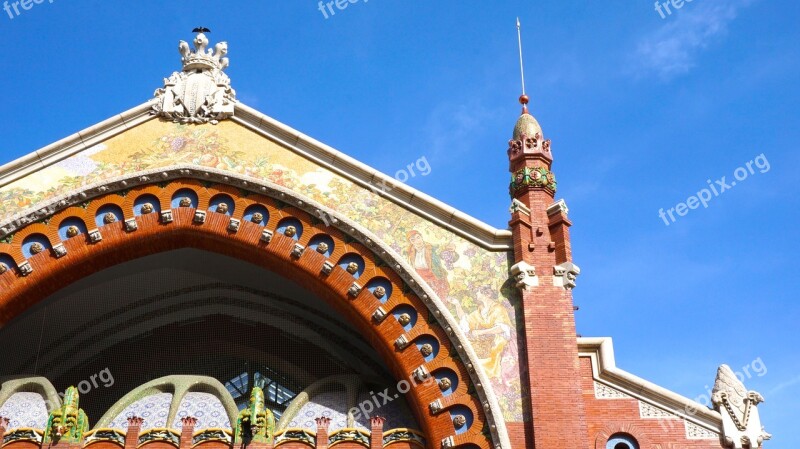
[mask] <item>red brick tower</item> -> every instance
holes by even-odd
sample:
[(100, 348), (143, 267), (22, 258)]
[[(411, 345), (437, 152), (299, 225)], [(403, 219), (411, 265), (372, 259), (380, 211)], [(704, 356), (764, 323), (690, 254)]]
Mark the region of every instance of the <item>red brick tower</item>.
[(553, 448), (589, 449), (587, 428), (579, 375), (579, 364), (571, 289), (580, 270), (572, 264), (568, 229), (571, 224), (567, 217), (567, 208), (563, 201), (554, 202), (556, 183), (551, 167), (553, 159), (550, 150), (550, 141), (543, 138), (541, 127), (527, 109), (528, 97), (524, 95), (520, 99), (524, 110), (516, 124), (508, 152), (512, 177), (510, 188), (512, 200), (510, 228), (513, 234), (515, 264), (511, 270), (521, 291), (525, 344), (521, 357), (527, 366), (527, 374), (522, 377), (530, 389), (529, 403), (525, 404), (530, 413), (530, 424), (526, 429), (526, 438), (536, 449)]

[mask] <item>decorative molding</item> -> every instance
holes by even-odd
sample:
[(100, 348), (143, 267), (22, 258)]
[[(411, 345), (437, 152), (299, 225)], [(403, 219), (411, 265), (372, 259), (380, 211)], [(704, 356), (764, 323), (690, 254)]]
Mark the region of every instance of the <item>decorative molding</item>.
[(560, 199), (551, 205), (547, 208), (547, 212), (548, 216), (555, 215), (559, 213), (568, 214), (569, 210), (564, 199)]
[(723, 440), (726, 447), (737, 449), (761, 448), (763, 441), (771, 439), (771, 434), (767, 433), (762, 426), (757, 407), (759, 403), (764, 402), (764, 398), (757, 391), (748, 391), (730, 367), (723, 364), (718, 369), (714, 387), (712, 391), (711, 400), (715, 407), (722, 417)]
[(579, 357), (589, 357), (591, 361), (593, 379), (628, 395), (637, 400), (651, 404), (662, 410), (670, 411), (673, 415), (712, 431), (722, 431), (722, 419), (719, 413), (685, 397), (638, 377), (616, 367), (612, 339), (605, 337), (601, 338), (578, 338)]
[(571, 262), (566, 262), (554, 267), (553, 286), (562, 287), (566, 289), (572, 289), (576, 287), (576, 281), (577, 277), (580, 273), (580, 268)]
[(632, 399), (632, 397), (623, 392), (605, 384), (597, 381), (594, 381), (595, 398), (600, 399)]
[(680, 417), (672, 413), (652, 405), (652, 404), (639, 400), (638, 402), (640, 414), (641, 419), (681, 419)]
[(517, 288), (524, 290), (530, 287), (535, 287), (539, 286), (539, 278), (536, 276), (535, 267), (523, 261), (522, 261), (510, 267), (510, 272), (515, 280)]
[(208, 38), (201, 32), (192, 40), (196, 51), (191, 51), (187, 42), (179, 41), (179, 51), (182, 57), (183, 68), (181, 72), (175, 72), (168, 78), (164, 78), (164, 87), (157, 89), (154, 94), (156, 101), (152, 107), (152, 113), (164, 119), (183, 124), (198, 124), (207, 123), (216, 124), (220, 121), (232, 117), (235, 111), (235, 92), (231, 87), (229, 77), (222, 71), (230, 64), (226, 56), (228, 50), (226, 41), (217, 43), (213, 51), (207, 48), (209, 44)]
[(512, 178), (509, 187), (509, 192), (512, 197), (516, 194), (516, 192), (525, 188), (542, 188), (554, 193), (556, 192), (557, 184), (554, 173), (549, 170), (545, 167), (523, 167), (512, 174)]
[(720, 440), (720, 434), (712, 431), (704, 427), (698, 425), (689, 421), (685, 421), (686, 434), (686, 438), (692, 440)]
[(512, 214), (519, 212), (528, 216), (530, 216), (531, 212), (529, 207), (517, 199), (513, 197), (509, 212)]

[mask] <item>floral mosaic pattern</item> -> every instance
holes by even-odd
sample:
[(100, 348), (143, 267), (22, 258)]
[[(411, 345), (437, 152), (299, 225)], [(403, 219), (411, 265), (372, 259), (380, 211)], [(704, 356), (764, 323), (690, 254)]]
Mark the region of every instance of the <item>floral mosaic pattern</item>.
[[(400, 428), (406, 428), (419, 429), (420, 427), (416, 422), (411, 413), (404, 405), (403, 397), (383, 405), (384, 399), (379, 399), (381, 407), (372, 412), (372, 415), (378, 415), (385, 418), (384, 430)], [(369, 417), (359, 413), (355, 423), (355, 427), (370, 431)], [(358, 399), (357, 404), (361, 404), (365, 402), (374, 401), (371, 395), (365, 392), (361, 392)]]
[(19, 392), (11, 395), (5, 403), (0, 408), (0, 416), (8, 418), (10, 422), (7, 430), (22, 428), (32, 428), (41, 429), (45, 427), (49, 416), (44, 398), (39, 393), (23, 392)]
[(22, 210), (34, 207), (40, 202), (76, 191), (83, 186), (140, 170), (185, 164), (221, 169), (269, 181), (293, 190), (347, 216), (355, 217), (406, 260), (445, 302), (471, 340), (489, 376), (508, 421), (523, 421), (517, 341), (515, 306), (518, 302), (517, 292), (506, 287), (509, 266), (507, 253), (487, 251), (393, 203), (230, 121), (213, 126), (181, 125), (152, 120), (72, 157), (37, 172), (0, 189), (0, 222)]
[(215, 396), (209, 393), (195, 392), (189, 392), (183, 398), (181, 402), (175, 419), (171, 428), (182, 428), (181, 418), (189, 416), (194, 417), (198, 420), (194, 430), (201, 430), (209, 428), (220, 428), (231, 429), (231, 425), (230, 420), (221, 401)]
[(128, 426), (127, 419), (135, 416), (143, 418), (142, 430), (166, 427), (168, 417), (173, 395), (169, 393), (161, 393), (148, 396), (134, 402), (125, 408), (111, 423), (108, 427), (113, 428), (126, 430)]

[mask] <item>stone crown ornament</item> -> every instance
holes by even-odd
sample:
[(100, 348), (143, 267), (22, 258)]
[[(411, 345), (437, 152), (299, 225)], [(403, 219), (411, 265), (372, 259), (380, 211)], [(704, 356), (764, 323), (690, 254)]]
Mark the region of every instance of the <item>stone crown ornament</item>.
[(190, 50), (189, 44), (184, 41), (179, 41), (179, 50), (183, 67), (181, 72), (175, 72), (168, 78), (164, 79), (164, 87), (156, 90), (154, 94), (156, 99), (152, 113), (170, 121), (186, 124), (215, 124), (234, 115), (235, 92), (230, 85), (230, 78), (222, 71), (230, 65), (227, 56), (227, 42), (220, 42), (215, 45), (214, 50), (208, 49), (209, 41), (205, 34), (200, 31), (193, 41), (194, 51)]

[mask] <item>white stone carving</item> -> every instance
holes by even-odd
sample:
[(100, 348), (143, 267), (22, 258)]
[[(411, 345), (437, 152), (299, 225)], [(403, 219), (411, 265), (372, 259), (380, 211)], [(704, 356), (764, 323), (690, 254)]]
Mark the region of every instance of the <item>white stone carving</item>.
[(89, 241), (92, 243), (97, 243), (101, 241), (102, 241), (102, 235), (98, 229), (95, 229), (88, 232)]
[(607, 385), (596, 381), (594, 383), (595, 398), (600, 399), (631, 399), (631, 397), (625, 393)]
[(432, 414), (437, 414), (442, 411), (443, 406), (440, 399), (435, 400), (429, 404), (429, 408)]
[(161, 219), (162, 223), (166, 224), (171, 223), (174, 221), (172, 210), (165, 210), (161, 212)]
[(441, 441), (442, 448), (446, 449), (453, 448), (455, 445), (454, 438), (453, 436), (449, 436)]
[(687, 439), (704, 440), (719, 440), (720, 436), (719, 434), (708, 429), (691, 422), (685, 420), (686, 434)]
[(196, 223), (201, 224), (205, 223), (206, 219), (206, 212), (201, 210), (197, 210), (194, 215), (193, 220)]
[(529, 287), (535, 287), (539, 285), (539, 281), (535, 271), (535, 267), (523, 261), (521, 261), (510, 268), (510, 272), (516, 282), (517, 287), (524, 290)]
[(208, 123), (215, 124), (234, 115), (235, 92), (231, 87), (229, 77), (222, 71), (230, 64), (226, 55), (228, 50), (226, 41), (217, 43), (213, 51), (207, 48), (209, 44), (208, 38), (201, 31), (193, 41), (195, 50), (191, 51), (187, 42), (180, 40), (179, 47), (183, 68), (181, 72), (175, 72), (168, 78), (164, 79), (164, 87), (155, 91), (156, 102), (153, 106), (153, 113), (165, 119), (181, 123)]
[(304, 252), (305, 248), (303, 245), (296, 243), (293, 248), (291, 252), (291, 256), (295, 258), (297, 258), (301, 257)]
[(20, 273), (22, 276), (26, 276), (30, 275), (33, 271), (32, 267), (28, 261), (24, 261), (18, 266)]
[(227, 227), (228, 231), (233, 232), (238, 232), (239, 229), (241, 225), (241, 221), (237, 219), (231, 218)]
[(561, 199), (551, 205), (547, 208), (547, 212), (548, 216), (554, 215), (562, 211), (565, 215), (568, 214), (569, 209), (568, 208), (565, 201)]
[(334, 265), (332, 261), (326, 260), (323, 264), (322, 270), (321, 270), (323, 274), (328, 275), (333, 271)]
[(761, 424), (757, 406), (760, 402), (764, 402), (764, 398), (758, 393), (754, 391), (748, 391), (729, 366), (723, 364), (719, 367), (714, 387), (712, 391), (712, 402), (717, 410), (721, 414), (723, 423), (723, 441), (726, 447), (737, 449), (761, 448), (763, 441), (771, 439), (771, 435), (765, 432)]
[(418, 381), (422, 382), (424, 381), (430, 377), (430, 373), (427, 368), (423, 365), (413, 371), (412, 374), (413, 378), (417, 380)]
[(265, 229), (262, 233), (260, 240), (265, 243), (270, 243), (272, 238), (274, 234), (273, 231)]
[(353, 297), (357, 297), (360, 293), (362, 289), (362, 287), (357, 283), (353, 283), (349, 289), (348, 294)]
[(66, 255), (67, 254), (67, 250), (63, 244), (59, 244), (55, 246), (54, 245), (53, 250), (54, 254), (56, 258), (60, 258)]
[(408, 347), (409, 343), (410, 343), (407, 338), (406, 335), (402, 335), (396, 339), (395, 344), (398, 350), (402, 350)]
[(677, 415), (662, 409), (654, 406), (646, 402), (639, 400), (639, 405), (640, 417), (644, 419), (680, 419)]
[(530, 208), (523, 203), (517, 199), (513, 199), (509, 211), (512, 214), (516, 212), (520, 212), (524, 214), (529, 216), (531, 215)]
[(576, 279), (580, 272), (580, 268), (576, 265), (570, 262), (566, 262), (554, 267), (554, 276), (553, 280), (554, 286), (562, 287), (566, 289), (573, 289), (576, 285)]
[(124, 222), (124, 229), (128, 232), (133, 232), (137, 230), (138, 229), (138, 225), (135, 218), (130, 218)]
[(380, 323), (386, 318), (387, 314), (387, 312), (382, 307), (378, 307), (372, 316), (373, 320), (374, 320), (379, 323)]

